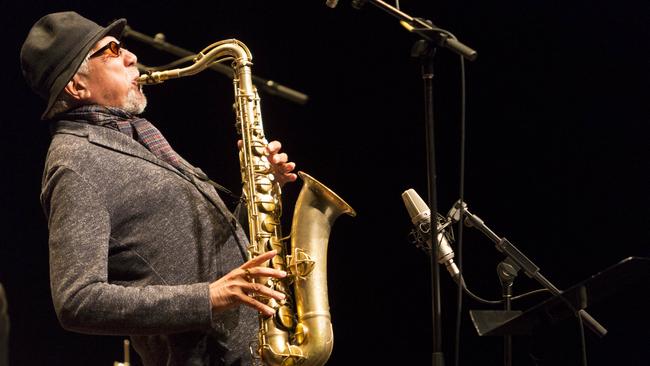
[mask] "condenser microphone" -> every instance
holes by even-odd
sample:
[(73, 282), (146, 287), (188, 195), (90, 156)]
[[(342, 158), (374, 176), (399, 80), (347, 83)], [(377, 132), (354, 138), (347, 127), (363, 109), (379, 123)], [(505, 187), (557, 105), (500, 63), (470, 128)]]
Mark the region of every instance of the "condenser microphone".
[[(416, 237), (422, 238), (426, 238), (426, 242), (428, 249), (432, 248), (431, 241), (431, 213), (430, 209), (414, 189), (408, 189), (401, 195), (404, 203), (416, 231)], [(437, 260), (439, 264), (444, 264), (455, 282), (460, 284), (460, 272), (453, 260), (454, 253), (449, 243), (445, 228), (449, 223), (441, 223), (436, 220), (438, 225), (437, 244)]]
[(331, 8), (335, 8), (337, 6), (338, 0), (326, 0), (326, 6), (330, 7)]

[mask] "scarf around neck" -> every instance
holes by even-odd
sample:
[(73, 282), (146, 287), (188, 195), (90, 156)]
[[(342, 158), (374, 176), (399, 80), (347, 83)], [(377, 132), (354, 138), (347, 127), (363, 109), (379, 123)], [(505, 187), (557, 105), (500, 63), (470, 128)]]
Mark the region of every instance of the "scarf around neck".
[(114, 107), (95, 105), (86, 105), (63, 113), (58, 116), (57, 120), (67, 120), (92, 124), (109, 128), (119, 131), (136, 140), (144, 146), (158, 158), (170, 164), (178, 169), (182, 169), (182, 164), (179, 155), (175, 152), (162, 134), (152, 123), (145, 119), (127, 112), (120, 108)]
[(241, 201), (241, 197), (234, 194), (228, 189), (212, 180), (203, 172), (184, 165), (179, 155), (173, 150), (168, 142), (159, 130), (151, 123), (147, 120), (127, 112), (120, 108), (96, 105), (87, 105), (62, 113), (57, 116), (57, 120), (66, 120), (91, 124), (113, 129), (121, 132), (141, 143), (144, 146), (158, 158), (170, 164), (186, 175), (189, 174), (213, 186), (218, 190), (228, 195), (237, 202)]

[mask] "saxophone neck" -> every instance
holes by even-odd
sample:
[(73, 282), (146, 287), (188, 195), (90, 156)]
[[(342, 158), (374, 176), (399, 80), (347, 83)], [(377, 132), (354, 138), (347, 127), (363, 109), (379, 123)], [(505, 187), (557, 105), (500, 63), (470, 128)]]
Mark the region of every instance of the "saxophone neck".
[(159, 84), (167, 80), (189, 76), (196, 74), (208, 68), (217, 62), (221, 62), (230, 58), (234, 58), (234, 64), (237, 69), (248, 68), (252, 65), (252, 56), (249, 50), (244, 43), (236, 39), (229, 39), (214, 43), (203, 50), (196, 55), (193, 60), (193, 64), (186, 67), (160, 71), (148, 72), (142, 75), (136, 80), (138, 84), (147, 85)]

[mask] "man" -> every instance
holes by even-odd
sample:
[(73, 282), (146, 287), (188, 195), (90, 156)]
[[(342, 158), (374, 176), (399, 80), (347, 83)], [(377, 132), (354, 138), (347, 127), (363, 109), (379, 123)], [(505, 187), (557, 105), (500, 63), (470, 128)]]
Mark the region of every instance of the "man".
[[(23, 74), (33, 90), (48, 102), (42, 118), (51, 120), (53, 135), (44, 170), (41, 199), (48, 220), (51, 288), (55, 310), (62, 326), (69, 330), (93, 334), (131, 335), (132, 343), (145, 365), (250, 365), (249, 346), (257, 337), (258, 312), (269, 316), (275, 311), (249, 294), (254, 293), (281, 301), (285, 295), (249, 280), (262, 277), (283, 278), (287, 273), (264, 266), (276, 252), (270, 252), (247, 261), (247, 240), (241, 226), (228, 210), (204, 173), (181, 158), (152, 124), (138, 116), (146, 107), (146, 99), (137, 83), (136, 55), (121, 47), (119, 39), (126, 22), (123, 18), (104, 28), (74, 12), (62, 12), (43, 16), (31, 29), (21, 49)], [(280, 149), (278, 141), (268, 144), (269, 157), (280, 184), (296, 180), (295, 166)]]

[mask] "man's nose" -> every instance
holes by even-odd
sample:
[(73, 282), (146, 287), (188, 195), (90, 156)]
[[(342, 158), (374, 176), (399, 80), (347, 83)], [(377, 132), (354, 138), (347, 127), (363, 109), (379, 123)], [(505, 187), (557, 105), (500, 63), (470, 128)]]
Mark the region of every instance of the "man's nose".
[(137, 64), (137, 56), (133, 53), (126, 49), (122, 49), (122, 50), (124, 53), (124, 58), (125, 66), (133, 66)]

